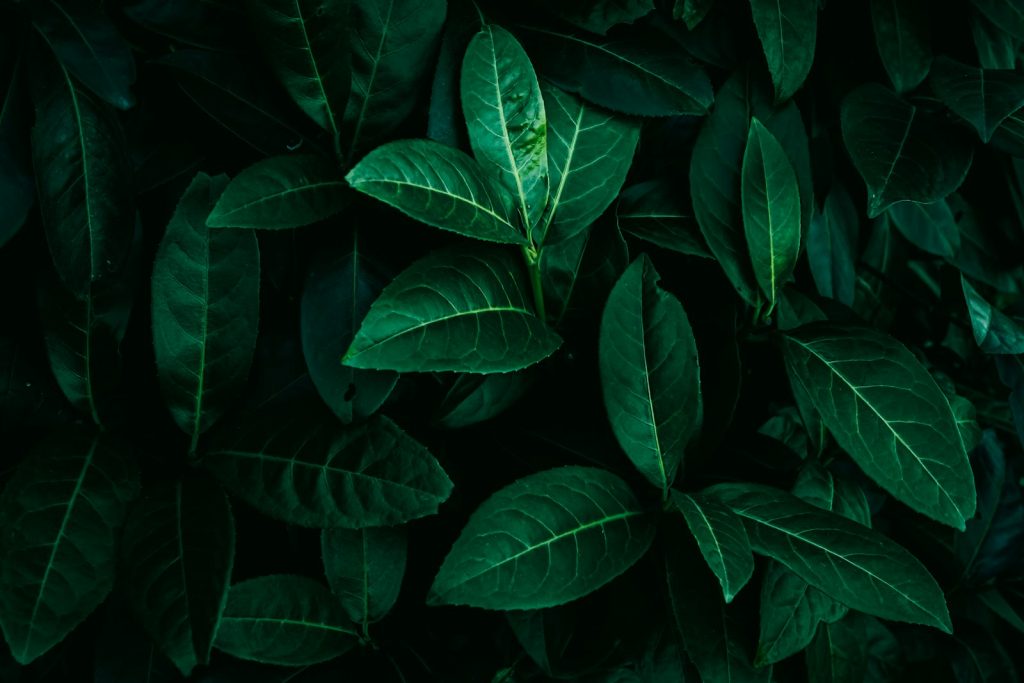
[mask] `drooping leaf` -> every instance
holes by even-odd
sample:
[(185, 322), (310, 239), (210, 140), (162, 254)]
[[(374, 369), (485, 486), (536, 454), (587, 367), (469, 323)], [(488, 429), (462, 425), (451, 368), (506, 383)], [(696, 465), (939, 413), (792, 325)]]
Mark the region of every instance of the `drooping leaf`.
[(297, 406), (292, 415), (258, 416), (238, 427), (221, 431), (207, 449), (204, 464), (234, 494), (267, 515), (301, 526), (317, 528), (341, 527), (353, 529), (399, 524), (435, 513), (451, 492), (452, 483), (429, 451), (385, 417), (377, 416), (362, 425), (343, 427), (317, 406)]
[(0, 580), (6, 589), (0, 592), (0, 627), (16, 661), (25, 666), (56, 646), (105, 599), (114, 586), (117, 540), (130, 502), (138, 491), (138, 471), (127, 447), (113, 437), (82, 432), (56, 432), (37, 444), (0, 494), (0, 521), (4, 530), (4, 541), (0, 550)]
[(216, 634), (215, 648), (241, 659), (284, 666), (305, 666), (330, 660), (347, 652), (356, 642), (353, 625), (346, 619), (338, 602), (322, 584), (306, 577), (280, 574), (253, 578), (231, 586), (222, 618)]
[(417, 104), (416, 94), (428, 72), (446, 15), (446, 0), (352, 0), (350, 10), (352, 87), (341, 125), (342, 135), (351, 159), (358, 158), (362, 152), (388, 135), (407, 118)]
[(347, 203), (348, 188), (340, 173), (331, 162), (321, 156), (309, 154), (302, 155), (270, 157), (244, 169), (227, 184), (209, 215), (206, 224), (212, 228), (284, 229), (300, 227), (320, 221), (341, 211)]
[(868, 218), (875, 218), (891, 205), (901, 201), (928, 203), (940, 200), (958, 188), (965, 178), (973, 157), (973, 148), (957, 128), (944, 122), (936, 116), (904, 100), (885, 87), (875, 84), (866, 84), (849, 93), (843, 100), (841, 111), (842, 137), (852, 160), (868, 188)]
[(822, 683), (859, 683), (865, 681), (868, 661), (866, 634), (862, 615), (852, 614), (834, 623), (822, 623), (813, 641), (806, 651), (806, 665), (810, 679)]
[(494, 609), (537, 609), (562, 604), (587, 595), (626, 571), (646, 552), (653, 538), (654, 526), (625, 482), (607, 471), (587, 467), (567, 466), (532, 474), (496, 492), (475, 511), (451, 549), (435, 579), (428, 599), (428, 603), (464, 605)]
[(696, 541), (703, 557), (721, 585), (725, 602), (729, 603), (750, 579), (754, 570), (754, 559), (742, 521), (727, 508), (716, 500), (698, 495), (691, 495), (673, 491), (671, 498), (676, 509), (681, 513)]
[(639, 30), (621, 33), (613, 38), (608, 38), (535, 27), (523, 27), (519, 32), (533, 59), (539, 63), (542, 73), (562, 89), (579, 95), (585, 99), (615, 111), (641, 116), (703, 115), (709, 109), (713, 98), (710, 82), (704, 72), (690, 61), (669, 38), (655, 31)]
[(207, 227), (207, 216), (228, 181), (225, 176), (210, 177), (201, 173), (195, 177), (181, 198), (157, 251), (152, 280), (152, 315), (154, 348), (158, 375), (164, 400), (176, 424), (191, 437), (191, 450), (195, 450), (199, 437), (222, 415), (244, 386), (253, 357), (258, 328), (259, 302), (259, 253), (255, 233), (247, 230), (213, 230)]
[(929, 31), (928, 3), (924, 0), (871, 0), (870, 8), (875, 42), (884, 67), (897, 92), (905, 92), (914, 88), (921, 83), (928, 74), (932, 61), (932, 53)]
[(706, 491), (707, 495), (718, 498), (744, 520), (753, 550), (772, 557), (810, 584), (848, 607), (891, 620), (928, 625), (950, 633), (952, 628), (943, 592), (923, 565), (907, 551), (881, 534), (839, 515), (819, 509), (781, 490), (754, 484), (719, 484)]
[(569, 1), (545, 8), (573, 25), (590, 32), (603, 35), (617, 25), (631, 24), (653, 11), (655, 7), (653, 0), (567, 0)]
[(23, 53), (16, 41), (10, 38), (9, 32), (0, 33), (0, 117), (0, 248), (6, 243), (22, 228), (35, 201), (35, 189), (31, 166), (31, 153), (25, 132), (28, 128), (29, 114)]
[(589, 227), (607, 208), (619, 193), (632, 161), (640, 130), (638, 122), (598, 108), (553, 86), (545, 84), (541, 88), (545, 102), (548, 120), (547, 153), (551, 184), (547, 210), (535, 237), (535, 241), (551, 244), (570, 239)]
[(811, 272), (818, 291), (822, 296), (834, 299), (848, 306), (853, 305), (856, 282), (856, 260), (859, 231), (859, 216), (848, 193), (843, 186), (836, 184), (830, 191), (825, 200), (823, 211), (814, 217), (807, 236), (807, 254)]
[(481, 240), (513, 244), (525, 244), (525, 236), (520, 229), (511, 195), (495, 183), (479, 164), (459, 150), (426, 140), (403, 140), (386, 144), (374, 150), (349, 172), (346, 179), (353, 189), (369, 195), (394, 207), (415, 219), (432, 226)]
[(327, 581), (349, 619), (354, 623), (360, 625), (365, 636), (369, 624), (379, 621), (391, 610), (397, 600), (405, 572), (407, 553), (406, 529), (398, 527), (382, 527), (357, 530), (336, 528), (323, 530), (321, 534), (321, 549)]
[(1016, 355), (1024, 353), (1024, 326), (995, 307), (987, 301), (982, 296), (969, 282), (966, 277), (961, 276), (961, 282), (975, 340), (979, 347), (986, 353)]
[(778, 141), (755, 116), (751, 122), (743, 158), (741, 191), (744, 231), (755, 277), (769, 304), (769, 310), (774, 308), (779, 290), (792, 274), (800, 251), (800, 195), (795, 173)]
[(599, 345), (599, 367), (605, 407), (614, 433), (622, 449), (641, 473), (655, 486), (667, 493), (683, 463), (684, 451), (699, 429), (702, 416), (699, 367), (696, 344), (685, 311), (677, 298), (659, 286), (660, 276), (646, 255), (641, 255), (626, 270), (613, 289), (605, 306), (601, 322)]
[(803, 84), (813, 63), (816, 44), (818, 6), (813, 0), (751, 0), (750, 4), (754, 21), (773, 81), (776, 102), (781, 102), (790, 99)]
[(1024, 75), (1010, 70), (984, 69), (964, 64), (943, 56), (936, 59), (930, 78), (930, 83), (937, 96), (948, 108), (975, 128), (983, 142), (989, 142), (995, 131), (1008, 116), (1024, 106)]
[(989, 20), (1018, 39), (1024, 41), (1024, 9), (1012, 2), (1004, 2), (1000, 0), (971, 0), (972, 4)]
[(122, 540), (126, 588), (132, 608), (150, 636), (186, 677), (197, 664), (207, 664), (226, 599), (234, 560), (235, 535), (233, 518), (227, 498), (217, 485), (204, 478), (192, 477), (176, 482), (163, 482), (145, 493), (129, 515)]
[(788, 375), (810, 398), (837, 442), (873, 480), (902, 502), (925, 515), (960, 529), (975, 512), (976, 503), (973, 478), (949, 402), (928, 372), (904, 346), (885, 334), (865, 327), (843, 327), (828, 323), (816, 323), (785, 333), (784, 352)]
[(467, 244), (429, 254), (398, 275), (384, 290), (371, 307), (343, 361), (352, 367), (370, 369), (388, 369), (400, 372), (451, 371), (485, 373), (519, 370), (542, 360), (554, 352), (561, 342), (557, 334), (535, 315), (526, 288), (526, 274), (518, 255), (498, 247), (482, 248)]
[(928, 253), (948, 259), (955, 259), (960, 250), (961, 240), (957, 224), (948, 203), (943, 199), (932, 203), (900, 202), (888, 207), (887, 212), (893, 224), (905, 238), (917, 247)]
[(692, 213), (683, 206), (672, 183), (665, 180), (652, 180), (633, 185), (621, 192), (616, 208), (616, 216), (619, 227), (623, 232), (661, 247), (683, 254), (705, 258), (712, 258), (700, 234)]
[(479, 423), (497, 416), (513, 405), (524, 395), (531, 386), (533, 377), (527, 373), (499, 373), (501, 374), (479, 375), (467, 374), (459, 376), (441, 402), (435, 420), (441, 426), (451, 429), (460, 428)]

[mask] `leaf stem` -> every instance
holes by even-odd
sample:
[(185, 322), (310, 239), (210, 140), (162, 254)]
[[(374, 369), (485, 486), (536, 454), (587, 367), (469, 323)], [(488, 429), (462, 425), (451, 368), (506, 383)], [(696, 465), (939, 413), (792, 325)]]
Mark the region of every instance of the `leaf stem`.
[(541, 265), (542, 251), (532, 246), (523, 246), (522, 250), (529, 274), (531, 286), (534, 297), (534, 302), (537, 316), (542, 320), (546, 322), (546, 311), (543, 293), (543, 288), (541, 276)]

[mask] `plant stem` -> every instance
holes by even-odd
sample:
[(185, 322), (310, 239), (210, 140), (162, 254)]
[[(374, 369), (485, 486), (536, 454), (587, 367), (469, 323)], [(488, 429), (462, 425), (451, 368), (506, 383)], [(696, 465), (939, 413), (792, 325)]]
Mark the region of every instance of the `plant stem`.
[(546, 312), (544, 300), (540, 266), (541, 262), (542, 252), (531, 246), (523, 246), (522, 250), (529, 274), (531, 286), (534, 297), (534, 302), (537, 316), (546, 322)]

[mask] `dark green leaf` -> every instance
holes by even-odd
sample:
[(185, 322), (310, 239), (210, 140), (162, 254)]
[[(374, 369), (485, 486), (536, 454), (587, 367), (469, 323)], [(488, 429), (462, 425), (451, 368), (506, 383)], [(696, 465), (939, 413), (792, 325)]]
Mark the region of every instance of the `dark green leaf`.
[(932, 203), (901, 202), (892, 205), (887, 211), (892, 223), (906, 239), (923, 251), (948, 259), (954, 259), (960, 251), (961, 241), (957, 224), (947, 202), (941, 199)]
[(619, 227), (623, 232), (661, 247), (678, 253), (712, 259), (691, 213), (685, 209), (673, 184), (665, 180), (654, 180), (632, 185), (621, 192), (616, 209), (616, 216)]
[(441, 426), (452, 429), (464, 427), (488, 420), (500, 414), (510, 407), (524, 395), (531, 386), (533, 377), (524, 373), (503, 373), (487, 375), (460, 375), (441, 402), (435, 420)]
[(1016, 683), (1019, 679), (1015, 670), (1014, 663), (1010, 656), (993, 633), (969, 623), (967, 628), (959, 630), (954, 640), (955, 646), (951, 651), (952, 667), (958, 683)]
[(816, 683), (861, 683), (865, 681), (868, 661), (866, 635), (862, 615), (852, 614), (834, 623), (822, 623), (815, 638), (806, 652), (806, 665), (810, 679)]
[(226, 599), (234, 560), (235, 532), (230, 506), (224, 493), (207, 479), (196, 477), (177, 482), (164, 482), (146, 492), (128, 517), (122, 541), (125, 572), (124, 578), (131, 606), (148, 633), (184, 675), (188, 676), (197, 664), (207, 664)]
[(987, 353), (1016, 355), (1024, 353), (1024, 326), (997, 309), (982, 297), (980, 293), (970, 284), (966, 277), (961, 276), (961, 282), (975, 340), (979, 347)]
[(631, 24), (654, 10), (655, 6), (654, 0), (567, 0), (545, 8), (572, 24), (587, 31), (603, 35), (615, 26), (623, 24)]
[(698, 432), (702, 416), (699, 367), (696, 344), (685, 311), (677, 298), (659, 286), (660, 276), (646, 255), (640, 255), (625, 272), (612, 290), (602, 316), (599, 346), (599, 366), (605, 406), (612, 429), (622, 449), (641, 473), (654, 485), (667, 493), (682, 465), (685, 448)]
[(1010, 70), (983, 69), (960, 63), (946, 57), (938, 57), (932, 69), (930, 82), (939, 99), (951, 110), (975, 128), (983, 142), (988, 142), (996, 130), (1008, 116), (1024, 106), (1024, 75)]
[(0, 33), (0, 89), (0, 248), (21, 229), (35, 201), (35, 187), (32, 174), (30, 149), (28, 143), (29, 109), (27, 102), (22, 54), (17, 45), (6, 33)]
[(972, 33), (980, 66), (984, 69), (996, 69), (1011, 70), (1015, 68), (1020, 45), (1024, 38), (1016, 38), (1011, 34), (1005, 31), (999, 26), (994, 24), (982, 14), (978, 12), (972, 12), (970, 17)]
[(972, 4), (989, 20), (1018, 39), (1024, 41), (1024, 8), (1013, 2), (1006, 2), (1002, 0), (971, 0)]
[(254, 578), (231, 586), (226, 605), (216, 637), (215, 647), (237, 658), (285, 666), (305, 666), (330, 660), (347, 652), (356, 642), (353, 626), (343, 615), (340, 605), (323, 585), (305, 577), (279, 574)]
[(562, 604), (587, 595), (626, 571), (649, 549), (655, 528), (627, 485), (613, 474), (599, 469), (573, 466), (547, 470), (525, 477), (492, 495), (473, 514), (453, 546), (433, 583), (428, 603), (466, 605), (491, 609), (537, 609)]
[(6, 589), (0, 592), (0, 627), (15, 659), (22, 665), (29, 664), (58, 644), (104, 600), (114, 586), (118, 536), (130, 502), (138, 490), (138, 469), (125, 446), (111, 437), (80, 432), (54, 433), (38, 444), (8, 482), (0, 498), (0, 522), (4, 530), (4, 541), (0, 555), (0, 582)]
[(778, 562), (771, 562), (762, 580), (760, 603), (760, 631), (758, 649), (755, 663), (759, 665), (778, 663), (807, 647), (815, 637), (819, 623), (831, 623), (844, 616), (848, 609), (811, 585)]
[(526, 274), (517, 254), (497, 247), (481, 248), (471, 244), (431, 253), (412, 265), (392, 281), (373, 304), (344, 358), (344, 363), (358, 368), (395, 370), (401, 372), (451, 371), (485, 373), (518, 370), (543, 360), (557, 349), (562, 340), (534, 312), (526, 289)]
[(691, 31), (697, 27), (707, 14), (714, 4), (714, 0), (675, 0), (673, 11), (674, 18), (683, 20), (686, 25)]
[(541, 264), (542, 272), (542, 284), (551, 318), (561, 324), (574, 315), (588, 317), (603, 306), (612, 287), (628, 264), (628, 247), (614, 223), (599, 223), (590, 229), (565, 242), (548, 246), (543, 251)]
[(814, 217), (807, 236), (807, 254), (811, 272), (818, 291), (822, 296), (834, 299), (848, 306), (853, 305), (856, 282), (856, 265), (859, 231), (859, 216), (848, 193), (842, 185), (836, 184), (826, 198), (823, 211)]
[(928, 74), (932, 61), (932, 54), (929, 31), (928, 5), (926, 0), (871, 0), (871, 13), (875, 42), (884, 67), (897, 92), (905, 92), (914, 88), (921, 83)]
[(672, 491), (672, 501), (684, 518), (689, 529), (696, 540), (702, 555), (721, 585), (725, 602), (729, 603), (750, 579), (754, 569), (754, 561), (748, 538), (742, 522), (731, 510), (714, 499), (698, 495), (691, 495)]
[(447, 499), (453, 486), (444, 471), (430, 452), (388, 419), (378, 415), (363, 425), (343, 427), (319, 409), (299, 406), (293, 415), (275, 415), (273, 419), (258, 416), (251, 423), (219, 433), (208, 449), (204, 463), (230, 491), (269, 516), (302, 526), (318, 528), (341, 527), (354, 529), (398, 524), (436, 513), (439, 505)]
[(380, 620), (391, 610), (399, 595), (405, 571), (407, 555), (407, 540), (404, 528), (382, 527), (358, 530), (342, 529), (324, 529), (321, 534), (321, 549), (328, 585), (340, 601), (342, 608), (352, 622), (361, 625), (364, 635), (369, 624)]
[(803, 84), (813, 63), (816, 43), (818, 8), (814, 0), (750, 0), (751, 8), (755, 25), (766, 57), (774, 86), (775, 100), (779, 102), (789, 99)]
[(206, 0), (198, 2), (194, 0), (138, 0), (122, 8), (125, 15), (147, 29), (190, 46), (218, 49), (231, 43), (233, 30), (238, 24), (245, 21), (238, 3), (234, 0)]

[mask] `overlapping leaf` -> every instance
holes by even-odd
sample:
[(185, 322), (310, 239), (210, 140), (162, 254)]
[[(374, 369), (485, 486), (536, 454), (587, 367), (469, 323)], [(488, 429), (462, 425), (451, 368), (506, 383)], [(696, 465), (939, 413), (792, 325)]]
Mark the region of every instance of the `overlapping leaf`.
[(674, 506), (682, 515), (710, 569), (719, 580), (725, 602), (729, 603), (752, 576), (754, 569), (754, 561), (748, 538), (741, 520), (726, 507), (716, 500), (698, 495), (683, 494), (673, 490), (672, 499)]
[(932, 61), (929, 27), (928, 6), (926, 0), (871, 0), (870, 8), (875, 42), (884, 67), (897, 92), (906, 92), (921, 83), (928, 74)]
[(321, 534), (321, 549), (327, 581), (333, 593), (340, 601), (343, 610), (352, 622), (360, 625), (365, 636), (370, 624), (383, 618), (394, 605), (398, 597), (405, 571), (407, 555), (407, 539), (405, 530), (396, 526), (355, 530), (338, 528), (323, 530)]
[(996, 130), (1006, 118), (1024, 106), (1024, 75), (1008, 70), (984, 69), (964, 64), (946, 57), (941, 57), (936, 60), (931, 73), (930, 82), (940, 100), (951, 110), (975, 128), (983, 142), (989, 142)]
[(754, 21), (773, 81), (776, 101), (780, 102), (788, 99), (800, 88), (807, 76), (813, 63), (816, 44), (818, 6), (814, 0), (751, 0), (750, 4)]

